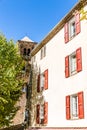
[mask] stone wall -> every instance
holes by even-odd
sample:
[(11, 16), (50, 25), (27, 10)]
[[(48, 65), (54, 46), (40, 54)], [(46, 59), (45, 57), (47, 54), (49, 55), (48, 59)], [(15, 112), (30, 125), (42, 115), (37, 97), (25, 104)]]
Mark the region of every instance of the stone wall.
[(19, 100), (17, 104), (17, 106), (21, 107), (20, 108), (17, 112), (13, 120), (13, 125), (22, 124), (24, 121), (25, 117), (25, 113), (23, 112), (25, 112), (26, 100), (26, 93), (23, 93)]

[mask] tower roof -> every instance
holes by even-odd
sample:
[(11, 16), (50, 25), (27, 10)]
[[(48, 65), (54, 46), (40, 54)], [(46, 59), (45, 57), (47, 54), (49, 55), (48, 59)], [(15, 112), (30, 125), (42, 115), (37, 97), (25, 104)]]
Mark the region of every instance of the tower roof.
[(25, 36), (25, 37), (21, 39), (21, 41), (32, 42), (33, 42), (29, 37)]

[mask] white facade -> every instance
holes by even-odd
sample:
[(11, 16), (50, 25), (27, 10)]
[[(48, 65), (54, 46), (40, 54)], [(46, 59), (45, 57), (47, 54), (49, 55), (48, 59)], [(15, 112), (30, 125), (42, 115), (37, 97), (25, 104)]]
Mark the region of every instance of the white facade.
[[(81, 32), (72, 39), (66, 44), (65, 45), (64, 36), (64, 26), (62, 27), (60, 31), (58, 31), (56, 35), (55, 35), (42, 47), (33, 55), (32, 60), (35, 56), (35, 60), (34, 64), (37, 65), (39, 71), (40, 68), (40, 73), (42, 73), (46, 70), (48, 69), (48, 89), (46, 90), (44, 90), (43, 94), (45, 98), (45, 102), (46, 100), (48, 103), (48, 120), (47, 127), (87, 127), (87, 20), (83, 19), (85, 20), (80, 21)], [(77, 94), (79, 92), (83, 92), (84, 108), (84, 118), (80, 119), (71, 119), (67, 120), (66, 117), (66, 96), (69, 95)], [(77, 50), (79, 48), (81, 48), (82, 58), (82, 70), (79, 72), (67, 78), (65, 76), (65, 58), (66, 56), (71, 54)], [(46, 47), (46, 55), (45, 57), (41, 59), (41, 48), (45, 47), (44, 46)], [(84, 9), (87, 10), (87, 6), (86, 5)], [(35, 48), (36, 50), (40, 44)], [(80, 16), (82, 15), (81, 13)], [(33, 53), (35, 50), (32, 52)]]

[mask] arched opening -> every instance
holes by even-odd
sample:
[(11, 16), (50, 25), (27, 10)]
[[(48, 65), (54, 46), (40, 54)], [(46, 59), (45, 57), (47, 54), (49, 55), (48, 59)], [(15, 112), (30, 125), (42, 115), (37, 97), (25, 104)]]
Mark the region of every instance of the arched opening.
[(28, 57), (30, 53), (30, 48), (28, 48), (27, 53)]
[(24, 53), (22, 54), (26, 55), (26, 48), (24, 48)]

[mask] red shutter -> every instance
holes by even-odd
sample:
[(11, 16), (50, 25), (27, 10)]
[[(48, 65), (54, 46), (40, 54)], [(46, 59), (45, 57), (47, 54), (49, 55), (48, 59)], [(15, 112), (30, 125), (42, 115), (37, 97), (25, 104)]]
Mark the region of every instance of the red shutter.
[(82, 69), (82, 63), (81, 52), (81, 48), (78, 48), (76, 51), (76, 55), (77, 67), (77, 72), (81, 71)]
[(68, 23), (66, 23), (64, 27), (64, 34), (65, 42), (66, 44), (69, 40), (69, 32)]
[(36, 110), (37, 115), (36, 116), (36, 123), (39, 124), (40, 122), (40, 105), (38, 103)]
[(47, 124), (48, 122), (48, 102), (45, 102), (44, 105), (44, 124)]
[(69, 56), (65, 57), (65, 76), (66, 78), (69, 77)]
[(84, 118), (84, 105), (83, 96), (83, 92), (79, 92), (78, 95), (78, 115), (80, 119)]
[(76, 13), (75, 17), (76, 21), (75, 19), (76, 29), (76, 34), (80, 33), (80, 13), (78, 13), (80, 12)]
[(37, 92), (40, 92), (40, 75), (39, 73), (37, 80)]
[(66, 96), (66, 119), (69, 120), (70, 118), (70, 96)]
[(45, 90), (48, 89), (48, 70), (49, 69), (45, 70), (44, 74), (45, 78), (44, 88)]

